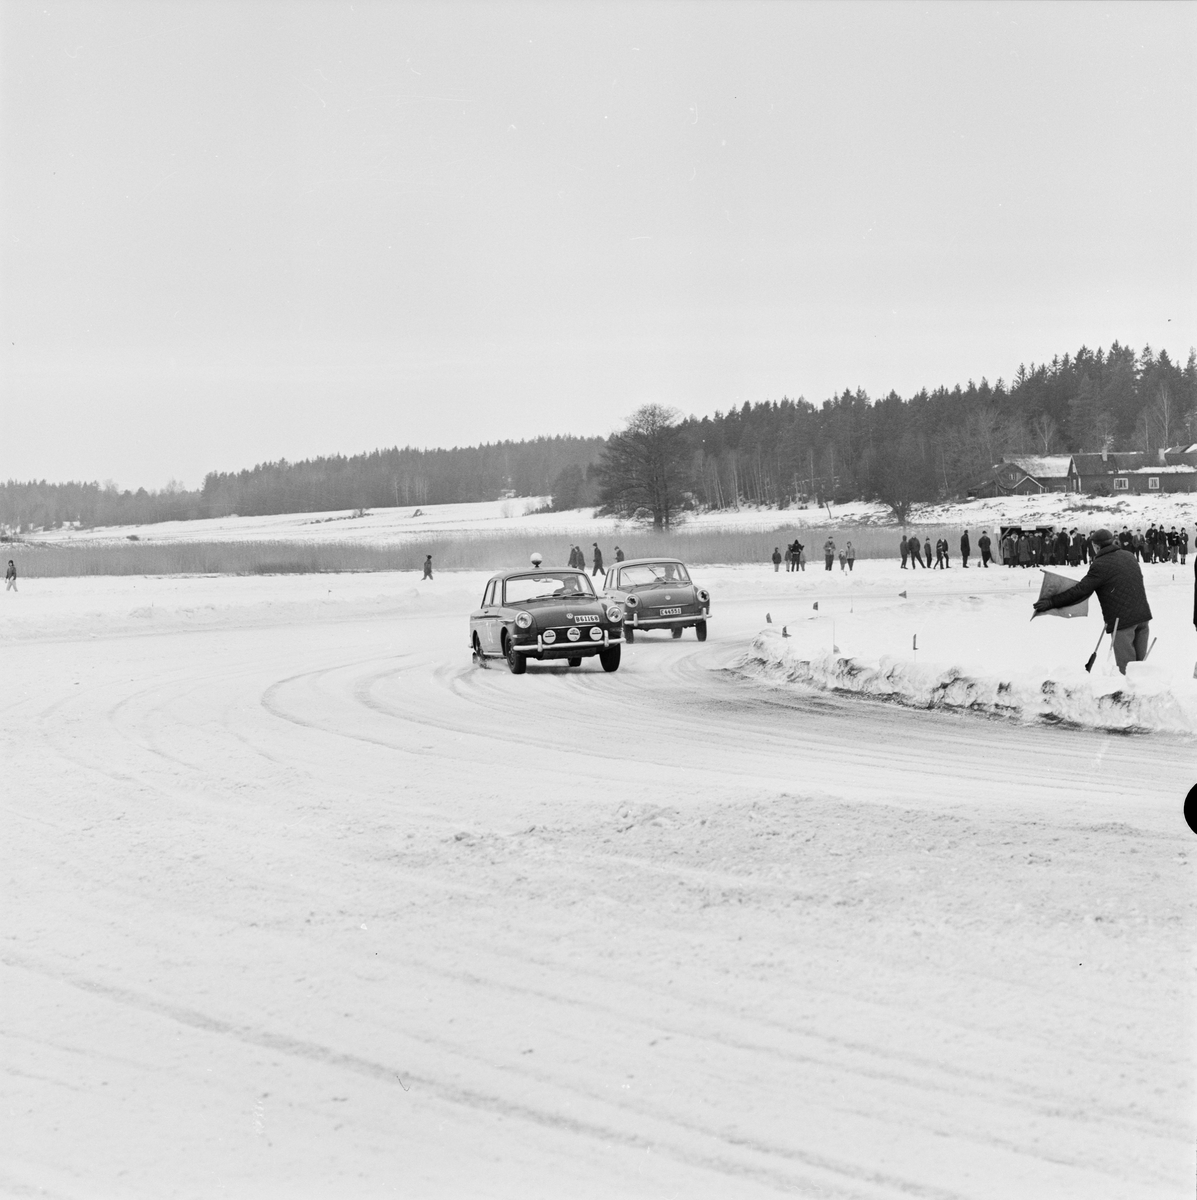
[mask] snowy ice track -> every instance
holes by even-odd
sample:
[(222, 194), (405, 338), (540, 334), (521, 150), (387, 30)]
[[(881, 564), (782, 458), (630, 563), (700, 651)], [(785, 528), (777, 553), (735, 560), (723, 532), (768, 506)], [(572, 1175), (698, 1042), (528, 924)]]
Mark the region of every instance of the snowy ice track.
[(460, 615), (346, 619), (3, 646), (10, 698), (0, 739), (7, 763), (2, 1060), (13, 1147), (0, 1162), (0, 1189), (66, 1196), (328, 1195), (973, 1197), (1170, 1195), (1190, 1174), (1192, 964), (1188, 837), (1174, 819), (1192, 768), (1181, 745), (922, 713), (747, 684), (724, 670), (742, 650), (757, 608), (727, 606), (709, 643), (638, 638), (618, 671), (470, 666)]

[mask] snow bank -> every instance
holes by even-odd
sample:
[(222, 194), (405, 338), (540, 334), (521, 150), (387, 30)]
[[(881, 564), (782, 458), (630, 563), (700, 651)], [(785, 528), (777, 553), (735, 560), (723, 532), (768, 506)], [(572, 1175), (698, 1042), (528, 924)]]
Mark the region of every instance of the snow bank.
[(1046, 672), (1023, 668), (987, 675), (960, 666), (918, 662), (911, 658), (884, 656), (875, 661), (843, 655), (835, 650), (812, 650), (809, 637), (783, 637), (780, 631), (763, 630), (734, 669), (743, 676), (781, 685), (793, 685), (864, 696), (916, 708), (968, 712), (1029, 722), (1046, 722), (1126, 732), (1197, 733), (1197, 696), (1192, 688), (1178, 688), (1172, 671), (1149, 662), (1129, 664), (1127, 675), (1109, 674), (1101, 666), (1093, 676), (1081, 669), (1057, 668)]

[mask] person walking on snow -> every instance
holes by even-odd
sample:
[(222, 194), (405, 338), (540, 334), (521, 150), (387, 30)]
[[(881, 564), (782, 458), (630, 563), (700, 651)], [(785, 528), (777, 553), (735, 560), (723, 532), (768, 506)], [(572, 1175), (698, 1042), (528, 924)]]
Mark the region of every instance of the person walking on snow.
[(978, 543), (983, 567), (987, 569), (991, 559), (991, 540), (988, 534), (984, 529)]
[(427, 555), (423, 565), (423, 579), (433, 579), (432, 558), (431, 554)]
[(593, 545), (594, 563), (594, 568), (592, 572), (592, 577), (603, 573), (604, 569), (602, 553), (596, 541)]
[(8, 561), (5, 578), (6, 580), (6, 590), (17, 591), (17, 574), (14, 561), (10, 559)]
[(832, 571), (836, 550), (834, 540), (829, 536), (823, 547), (825, 559), (825, 571)]
[(782, 556), (778, 547), (775, 546), (775, 548), (771, 556), (775, 572), (778, 572), (782, 561)]
[(962, 534), (960, 544), (963, 567), (967, 569), (970, 552), (970, 542), (967, 529)]
[(1033, 606), (1037, 614), (1073, 605), (1096, 592), (1101, 608), (1106, 630), (1112, 633), (1113, 651), (1119, 671), (1125, 675), (1127, 662), (1144, 660), (1148, 649), (1149, 624), (1152, 614), (1147, 601), (1141, 568), (1133, 553), (1119, 545), (1111, 531), (1103, 528), (1091, 535), (1095, 551), (1087, 575), (1070, 588), (1035, 602)]

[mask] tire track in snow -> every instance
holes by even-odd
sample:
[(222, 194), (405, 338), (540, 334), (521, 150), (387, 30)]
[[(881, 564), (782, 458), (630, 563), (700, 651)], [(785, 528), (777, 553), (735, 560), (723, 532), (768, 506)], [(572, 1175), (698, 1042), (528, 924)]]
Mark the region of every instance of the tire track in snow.
[(814, 1195), (857, 1200), (881, 1195), (914, 1197), (918, 1200), (966, 1200), (963, 1194), (818, 1155), (673, 1119), (671, 1123), (687, 1132), (770, 1159), (791, 1163), (814, 1175), (797, 1175), (780, 1169), (682, 1149), (632, 1131), (574, 1117), (501, 1096), (453, 1084), (378, 1061), (259, 1026), (228, 1021), (204, 1012), (52, 967), (31, 958), (4, 951), (0, 955), (2, 965), (43, 975), (55, 982), (205, 1033), (235, 1040), (337, 1070), (350, 1072), (390, 1086), (400, 1085), (407, 1094), (418, 1087), (444, 1103), (475, 1109), (572, 1134), (592, 1141), (670, 1155), (682, 1163), (702, 1166), (733, 1178), (749, 1178), (788, 1192), (799, 1186)]

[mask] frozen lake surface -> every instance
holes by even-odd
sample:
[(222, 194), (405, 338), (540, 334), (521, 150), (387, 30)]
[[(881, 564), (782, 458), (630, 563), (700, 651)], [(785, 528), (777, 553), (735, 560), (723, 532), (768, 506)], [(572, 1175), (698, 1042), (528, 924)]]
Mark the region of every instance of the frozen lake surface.
[[(30, 579), (0, 608), (4, 773), (3, 1085), (6, 1122), (0, 1192), (65, 1196), (935, 1197), (1164, 1197), (1191, 1189), (1194, 1057), (1192, 840), (1180, 807), (1197, 774), (1189, 736), (1050, 725), (1035, 711), (1000, 720), (952, 708), (929, 712), (830, 690), (834, 679), (794, 664), (887, 660), (918, 680), (940, 669), (1027, 686), (1081, 668), (1097, 635), (1097, 619), (1030, 621), (1031, 571), (900, 572), (894, 563), (860, 562), (853, 576), (712, 567), (696, 573), (715, 595), (710, 641), (639, 636), (617, 674), (532, 665), (525, 677), (470, 665), (465, 619), (482, 591), (483, 573), (263, 577)], [(1146, 567), (1160, 668), (1127, 686), (1190, 708), (1194, 651), (1189, 573)], [(1121, 690), (1100, 657), (1093, 695)]]

